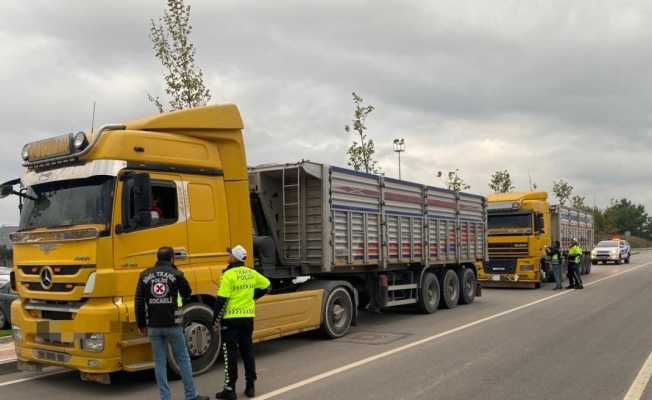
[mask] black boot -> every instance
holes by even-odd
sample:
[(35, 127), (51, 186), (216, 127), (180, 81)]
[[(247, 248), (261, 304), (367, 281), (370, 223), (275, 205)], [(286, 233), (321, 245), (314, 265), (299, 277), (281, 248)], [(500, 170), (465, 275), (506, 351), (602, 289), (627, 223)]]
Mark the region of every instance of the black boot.
[(253, 398), (256, 396), (255, 393), (255, 385), (252, 383), (247, 383), (246, 386), (245, 391), (245, 395), (249, 398)]
[(215, 397), (217, 398), (215, 399), (232, 400), (237, 400), (237, 396), (235, 390), (230, 388), (225, 387), (221, 392), (216, 393)]

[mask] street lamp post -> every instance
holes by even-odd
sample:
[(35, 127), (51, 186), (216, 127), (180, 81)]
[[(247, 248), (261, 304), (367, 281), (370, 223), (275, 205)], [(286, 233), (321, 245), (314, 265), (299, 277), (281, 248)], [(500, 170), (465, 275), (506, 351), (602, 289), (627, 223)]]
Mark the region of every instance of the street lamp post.
[(393, 151), (397, 153), (398, 155), (399, 176), (399, 180), (403, 179), (402, 178), (401, 173), (401, 153), (405, 151), (406, 150), (405, 143), (405, 139), (403, 138), (397, 138), (393, 140)]

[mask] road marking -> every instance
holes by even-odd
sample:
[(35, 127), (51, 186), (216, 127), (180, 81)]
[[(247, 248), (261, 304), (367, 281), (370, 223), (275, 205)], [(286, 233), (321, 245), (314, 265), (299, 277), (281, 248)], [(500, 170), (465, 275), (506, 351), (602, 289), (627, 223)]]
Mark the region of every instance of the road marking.
[(652, 352), (650, 354), (640, 370), (636, 377), (625, 396), (623, 400), (639, 400), (641, 399), (652, 376)]
[[(419, 340), (379, 354), (325, 372), (256, 397), (259, 400), (265, 400), (277, 397), (281, 395), (300, 388), (342, 373), (390, 356), (421, 345), (490, 321), (516, 312), (553, 299), (566, 295), (576, 290), (566, 290), (505, 311), (471, 322), (441, 333), (428, 337)], [(583, 286), (589, 286), (632, 272), (652, 264), (652, 262), (648, 262), (637, 266), (591, 282)]]
[(14, 384), (30, 381), (50, 376), (55, 375), (61, 374), (67, 372), (71, 372), (68, 370), (59, 370), (57, 371), (53, 371), (33, 376), (14, 380), (0, 383), (0, 387), (8, 386)]

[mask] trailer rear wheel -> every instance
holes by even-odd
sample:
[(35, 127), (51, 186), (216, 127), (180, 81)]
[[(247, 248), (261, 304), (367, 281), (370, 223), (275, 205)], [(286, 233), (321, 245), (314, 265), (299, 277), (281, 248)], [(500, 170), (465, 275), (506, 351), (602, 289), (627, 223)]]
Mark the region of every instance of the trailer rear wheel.
[(440, 300), (440, 286), (436, 275), (431, 272), (426, 272), (423, 276), (419, 292), (419, 297), (417, 303), (417, 307), (420, 312), (426, 314), (430, 314), (436, 312), (439, 306)]
[(322, 333), (327, 337), (333, 339), (341, 337), (347, 334), (351, 325), (353, 317), (353, 302), (349, 293), (344, 287), (340, 286), (329, 292), (324, 309), (323, 322), (321, 328)]
[(461, 290), (459, 300), (459, 304), (469, 304), (473, 303), (475, 297), (476, 287), (476, 280), (475, 273), (469, 268), (465, 268), (457, 272), (460, 282), (460, 286)]
[(460, 291), (460, 282), (457, 275), (455, 271), (449, 268), (444, 274), (441, 280), (441, 297), (443, 301), (442, 304), (443, 308), (451, 309), (456, 307), (459, 301)]

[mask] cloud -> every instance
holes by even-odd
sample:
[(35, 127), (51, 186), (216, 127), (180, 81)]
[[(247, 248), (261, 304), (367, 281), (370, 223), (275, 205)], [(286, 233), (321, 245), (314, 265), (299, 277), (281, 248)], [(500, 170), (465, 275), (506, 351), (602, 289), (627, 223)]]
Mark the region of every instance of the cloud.
[[(437, 185), (436, 171), (459, 168), (476, 193), (487, 193), (489, 175), (497, 169), (510, 169), (518, 189), (527, 189), (531, 177), (541, 188), (550, 189), (554, 180), (565, 178), (592, 204), (606, 205), (612, 197), (627, 196), (652, 208), (652, 189), (647, 189), (647, 173), (650, 169), (652, 81), (652, 23), (652, 5), (644, 1), (630, 1), (625, 4), (603, 0), (547, 1), (351, 1), (312, 2), (283, 0), (273, 2), (193, 0), (191, 5), (198, 64), (202, 67), (215, 102), (233, 102), (239, 105), (246, 124), (245, 136), (250, 164), (306, 159), (346, 166), (345, 152), (352, 138), (342, 129), (352, 117), (351, 91), (356, 91), (377, 108), (368, 119), (369, 135), (375, 140), (379, 162), (386, 175), (397, 175), (396, 157), (391, 148), (393, 137), (405, 137), (408, 149), (403, 155), (403, 174), (407, 179)], [(154, 0), (126, 3), (106, 1), (5, 1), (0, 8), (0, 82), (5, 100), (0, 111), (1, 125), (0, 170), (8, 179), (20, 174), (19, 152), (25, 142), (89, 127), (93, 100), (97, 102), (96, 122), (119, 122), (154, 112), (145, 95), (163, 93), (160, 69), (147, 38), (150, 19), (162, 16), (163, 4)], [(15, 200), (0, 200), (0, 223), (16, 222)]]

